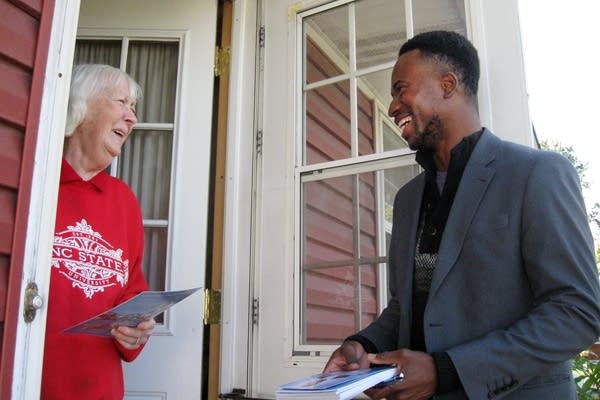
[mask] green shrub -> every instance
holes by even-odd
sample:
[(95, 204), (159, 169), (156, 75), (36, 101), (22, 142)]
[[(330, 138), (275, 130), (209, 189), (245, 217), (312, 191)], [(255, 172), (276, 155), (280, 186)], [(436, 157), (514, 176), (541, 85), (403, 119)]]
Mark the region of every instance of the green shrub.
[(600, 399), (600, 361), (594, 353), (587, 352), (583, 352), (574, 359), (573, 366), (574, 377), (576, 385), (579, 400), (596, 400)]

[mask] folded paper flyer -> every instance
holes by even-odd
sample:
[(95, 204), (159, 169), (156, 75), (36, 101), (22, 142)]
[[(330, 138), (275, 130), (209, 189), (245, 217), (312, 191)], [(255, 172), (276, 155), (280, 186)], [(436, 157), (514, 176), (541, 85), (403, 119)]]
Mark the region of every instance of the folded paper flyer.
[(186, 298), (201, 288), (194, 288), (189, 289), (176, 291), (148, 291), (142, 292), (128, 300), (109, 310), (87, 320), (72, 326), (63, 331), (67, 333), (74, 333), (100, 336), (111, 337), (110, 330), (117, 326), (122, 326), (135, 327), (141, 322), (150, 319), (163, 312), (175, 304)]

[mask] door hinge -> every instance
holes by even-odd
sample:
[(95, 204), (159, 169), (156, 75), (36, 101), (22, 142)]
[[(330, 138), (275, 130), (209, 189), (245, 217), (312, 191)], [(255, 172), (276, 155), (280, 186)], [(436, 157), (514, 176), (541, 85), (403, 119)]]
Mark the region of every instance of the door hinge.
[(215, 77), (218, 77), (226, 73), (228, 73), (229, 69), (230, 59), (230, 46), (226, 46), (222, 48), (217, 46), (215, 49), (214, 72)]
[(204, 325), (215, 324), (221, 324), (221, 291), (214, 289), (208, 289), (208, 288), (204, 290)]
[(265, 44), (265, 27), (263, 26), (262, 25), (259, 29), (258, 41), (259, 47), (260, 48), (264, 48)]
[(259, 299), (255, 298), (254, 300), (253, 298), (252, 309), (252, 321), (253, 325), (258, 325), (259, 315)]
[(262, 130), (258, 130), (256, 134), (256, 154), (259, 155), (262, 153), (262, 146), (263, 132)]

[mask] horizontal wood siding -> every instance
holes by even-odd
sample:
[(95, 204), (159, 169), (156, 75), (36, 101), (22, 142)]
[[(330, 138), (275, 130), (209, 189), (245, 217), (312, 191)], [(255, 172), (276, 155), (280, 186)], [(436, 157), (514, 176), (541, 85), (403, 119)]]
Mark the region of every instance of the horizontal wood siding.
[[(374, 173), (366, 173), (359, 176), (359, 198), (353, 200), (355, 176), (348, 176), (307, 183), (304, 187), (304, 208), (303, 212), (304, 256), (303, 264), (306, 268), (303, 277), (304, 301), (305, 343), (336, 343), (356, 331), (357, 325), (364, 326), (374, 320), (377, 314), (377, 267), (368, 264), (360, 265), (358, 271), (351, 260), (358, 258), (354, 250), (354, 201), (359, 200), (360, 228), (360, 252), (362, 257), (376, 256), (376, 202)], [(305, 99), (305, 160), (309, 164), (347, 158), (351, 155), (350, 119), (350, 81), (342, 81), (307, 91)], [(372, 101), (359, 91), (358, 96), (358, 112), (359, 154), (372, 154), (375, 150)], [(342, 73), (314, 42), (307, 40), (307, 81), (313, 83)], [(312, 269), (311, 265), (348, 261), (352, 265)], [(360, 306), (362, 311), (357, 322), (357, 273), (360, 273)]]
[(0, 343), (0, 398), (7, 399), (11, 397), (14, 352), (23, 266), (25, 237), (27, 228), (32, 175), (39, 122), (41, 99), (52, 17), (54, 9), (54, 0), (12, 0), (0, 2), (0, 78)]
[[(41, 16), (43, 4), (43, 0), (10, 0), (10, 2), (25, 12), (33, 17), (39, 22)], [(45, 7), (44, 10), (53, 10), (54, 1), (50, 1), (52, 7)], [(50, 20), (52, 16), (50, 14), (49, 18)], [(45, 0), (47, 4), (49, 0)], [(37, 38), (37, 34), (35, 37)]]
[[(16, 212), (17, 192), (14, 190), (10, 190), (0, 190), (0, 254), (8, 256), (11, 254), (12, 243), (14, 228), (14, 220)], [(4, 316), (0, 317), (0, 322), (4, 320)]]
[(24, 129), (27, 113), (31, 83), (31, 72), (25, 68), (0, 58), (0, 75), (3, 79), (0, 79), (0, 119), (19, 128)]
[(16, 189), (18, 185), (22, 152), (23, 152), (23, 130), (7, 124), (0, 120), (0, 184), (6, 188), (11, 189)]
[(6, 1), (0, 2), (0, 14), (3, 20), (0, 26), (0, 47), (4, 56), (17, 63), (30, 69), (33, 65), (37, 40), (37, 36), (39, 20), (26, 13), (16, 5)]

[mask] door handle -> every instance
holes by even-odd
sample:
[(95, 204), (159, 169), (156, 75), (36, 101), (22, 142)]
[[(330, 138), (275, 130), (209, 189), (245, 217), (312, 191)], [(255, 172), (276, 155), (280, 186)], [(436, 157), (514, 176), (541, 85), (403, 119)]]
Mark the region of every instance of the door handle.
[(38, 293), (38, 288), (35, 282), (30, 282), (27, 286), (25, 291), (24, 308), (24, 320), (28, 323), (32, 322), (35, 318), (37, 310), (38, 310), (42, 307), (44, 302), (42, 297)]

